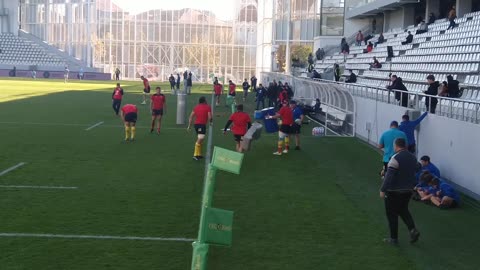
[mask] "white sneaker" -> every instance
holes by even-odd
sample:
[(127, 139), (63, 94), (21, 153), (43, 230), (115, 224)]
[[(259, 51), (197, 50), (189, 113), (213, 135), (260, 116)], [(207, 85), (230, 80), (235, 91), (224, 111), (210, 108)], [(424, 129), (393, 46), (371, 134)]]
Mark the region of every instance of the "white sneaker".
[(140, 104), (145, 105), (146, 103), (146, 101), (144, 101)]
[(282, 153), (286, 153), (285, 154), (289, 152), (290, 151), (286, 149), (282, 151), (284, 152)]
[(282, 155), (282, 153), (277, 151), (272, 154), (274, 155), (278, 155), (278, 156)]

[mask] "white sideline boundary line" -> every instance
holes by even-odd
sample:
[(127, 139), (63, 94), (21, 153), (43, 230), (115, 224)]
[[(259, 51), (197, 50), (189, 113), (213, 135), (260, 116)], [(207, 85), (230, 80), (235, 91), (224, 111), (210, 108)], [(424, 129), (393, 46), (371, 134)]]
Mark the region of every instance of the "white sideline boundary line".
[[(54, 126), (64, 126), (83, 127), (89, 127), (89, 125), (87, 124), (66, 123), (55, 123), (25, 122), (0, 122), (0, 124), (4, 124), (29, 125), (33, 125)], [(186, 127), (162, 127), (162, 129), (169, 130), (186, 130)], [(117, 124), (119, 125), (103, 125), (103, 127), (114, 128), (121, 128), (125, 127), (121, 124)], [(137, 128), (146, 129), (150, 129), (150, 127), (148, 126), (136, 126)]]
[(88, 131), (94, 128), (103, 124), (104, 122), (105, 121), (100, 121), (102, 122), (99, 122), (91, 126), (84, 130)]
[(74, 239), (80, 239), (103, 240), (127, 240), (150, 241), (159, 241), (182, 242), (191, 242), (196, 241), (196, 239), (176, 237), (171, 238), (159, 237), (148, 237), (126, 236), (119, 236), (97, 235), (77, 235), (51, 234), (29, 233), (0, 233), (0, 237), (25, 238), (51, 238)]
[(20, 189), (24, 188), (25, 189), (56, 189), (69, 190), (78, 189), (78, 187), (57, 186), (37, 186), (19, 185), (0, 185), (0, 188), (5, 188)]
[(20, 167), (25, 165), (27, 163), (23, 162), (22, 162), (18, 163), (18, 164), (7, 169), (1, 172), (0, 171), (0, 176), (2, 176), (8, 173), (9, 172), (14, 170)]

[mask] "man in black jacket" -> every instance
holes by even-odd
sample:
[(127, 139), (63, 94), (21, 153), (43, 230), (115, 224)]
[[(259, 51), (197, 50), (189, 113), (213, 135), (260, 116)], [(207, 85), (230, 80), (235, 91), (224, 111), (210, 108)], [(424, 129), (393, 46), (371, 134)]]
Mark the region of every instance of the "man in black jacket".
[(410, 213), (408, 207), (409, 202), (412, 195), (413, 189), (417, 183), (415, 176), (417, 169), (417, 164), (416, 157), (409, 152), (406, 148), (407, 144), (405, 139), (401, 138), (397, 138), (394, 143), (394, 146), (396, 154), (389, 160), (388, 167), (380, 192), (380, 197), (384, 199), (386, 214), (388, 220), (390, 232), (390, 238), (385, 238), (384, 242), (396, 245), (398, 242), (398, 217), (400, 216), (406, 225), (409, 231), (411, 244), (418, 241), (420, 234), (415, 225), (413, 218)]
[(349, 70), (350, 74), (349, 78), (344, 82), (349, 83), (356, 83), (357, 79), (357, 77), (355, 73), (351, 70)]
[(401, 45), (404, 45), (409, 44), (413, 42), (413, 36), (409, 30), (408, 32), (408, 36), (406, 37), (406, 41), (401, 43), (403, 44)]
[(268, 106), (271, 107), (275, 107), (276, 99), (277, 95), (276, 94), (276, 86), (272, 81), (267, 88)]
[[(438, 94), (438, 89), (440, 85), (438, 81), (435, 81), (435, 79), (434, 75), (428, 75), (427, 77), (427, 81), (429, 85), (428, 90), (423, 92), (425, 94), (433, 96), (437, 96)], [(438, 99), (433, 97), (427, 96), (425, 102), (426, 107), (429, 112), (433, 114), (435, 114), (436, 107), (438, 102)]]
[[(387, 89), (392, 90), (397, 90), (408, 91), (406, 87), (403, 83), (402, 78), (395, 76), (397, 75), (392, 75), (391, 78), (392, 84), (389, 86), (387, 86)], [(395, 99), (400, 102), (401, 106), (406, 107), (408, 107), (408, 93), (397, 91), (395, 91)]]
[(452, 75), (448, 75), (447, 77), (448, 87), (448, 96), (452, 98), (459, 98), (461, 95), (459, 87), (459, 81), (454, 79)]

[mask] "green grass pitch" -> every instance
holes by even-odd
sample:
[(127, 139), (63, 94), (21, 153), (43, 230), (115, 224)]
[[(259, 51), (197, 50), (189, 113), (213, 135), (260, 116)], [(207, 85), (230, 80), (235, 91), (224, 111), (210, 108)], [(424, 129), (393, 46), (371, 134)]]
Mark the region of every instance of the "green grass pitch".
[[(44, 234), (195, 238), (197, 233), (203, 184), (204, 162), (191, 160), (195, 135), (175, 123), (176, 108), (174, 96), (167, 91), (168, 110), (165, 116), (161, 135), (149, 134), (150, 115), (146, 105), (141, 105), (141, 82), (121, 82), (126, 92), (123, 103), (137, 103), (140, 109), (136, 142), (123, 143), (124, 132), (120, 119), (114, 115), (111, 105), (111, 94), (115, 82), (73, 81), (67, 84), (53, 80), (1, 79), (0, 87), (0, 172), (21, 162), (27, 164), (0, 176), (0, 185), (52, 186), (79, 187), (75, 189), (38, 189), (0, 188), (0, 233), (33, 233)], [(478, 269), (480, 249), (480, 217), (478, 208), (468, 205), (452, 211), (443, 211), (412, 201), (411, 209), (422, 235), (417, 245), (408, 244), (406, 227), (400, 225), (401, 245), (397, 248), (384, 245), (380, 240), (388, 234), (382, 201), (378, 198), (380, 157), (377, 152), (354, 138), (315, 138), (310, 136), (312, 126), (303, 126), (302, 149), (279, 157), (271, 155), (276, 145), (276, 136), (264, 134), (246, 154), (240, 176), (218, 172), (213, 206), (235, 211), (232, 248), (210, 247), (209, 269), (250, 270), (284, 269), (301, 270), (344, 269)], [(189, 269), (192, 250), (191, 242), (99, 239), (71, 239), (0, 236), (0, 270), (149, 269)], [(227, 108), (221, 106), (215, 114), (213, 132), (214, 145), (234, 150), (234, 142), (231, 135), (224, 136), (221, 132), (229, 114)], [(209, 95), (211, 86), (194, 86), (194, 95), (188, 96), (189, 112), (201, 95)], [(246, 105), (249, 112), (253, 110), (253, 97), (249, 97)], [(89, 130), (84, 130), (101, 121), (105, 123)]]

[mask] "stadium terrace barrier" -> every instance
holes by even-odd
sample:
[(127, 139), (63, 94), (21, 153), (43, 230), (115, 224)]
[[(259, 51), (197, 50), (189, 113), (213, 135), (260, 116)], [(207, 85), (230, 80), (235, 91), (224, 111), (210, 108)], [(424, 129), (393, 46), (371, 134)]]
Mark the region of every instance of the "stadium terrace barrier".
[(263, 84), (266, 88), (274, 80), (288, 83), (292, 88), (295, 94), (294, 99), (313, 107), (318, 98), (321, 103), (321, 110), (311, 115), (311, 120), (325, 127), (327, 136), (355, 136), (355, 104), (354, 99), (351, 93), (341, 86), (323, 82), (276, 73), (263, 72), (260, 77)]
[[(64, 71), (36, 70), (36, 78), (64, 79)], [(112, 74), (108, 73), (84, 72), (84, 80), (112, 80)], [(18, 70), (17, 68), (15, 77), (26, 78), (32, 78), (32, 70)], [(12, 77), (10, 73), (11, 73), (12, 69), (0, 69), (0, 77)], [(69, 79), (74, 79), (72, 80), (78, 79), (78, 72), (69, 72)]]
[[(398, 106), (401, 106), (405, 94), (408, 98), (408, 100), (406, 109), (410, 109), (422, 111), (427, 111), (425, 101), (429, 100), (431, 105), (431, 99), (437, 99), (438, 101), (435, 114), (446, 117), (462, 121), (480, 124), (480, 102), (471, 100), (428, 95), (421, 92), (414, 92), (398, 90), (390, 90), (383, 88), (359, 84), (329, 81), (318, 79), (313, 79), (313, 80), (340, 86), (348, 90), (352, 95), (382, 102)], [(395, 100), (395, 93), (400, 93), (400, 100)], [(425, 89), (426, 90), (428, 86), (426, 84)]]

